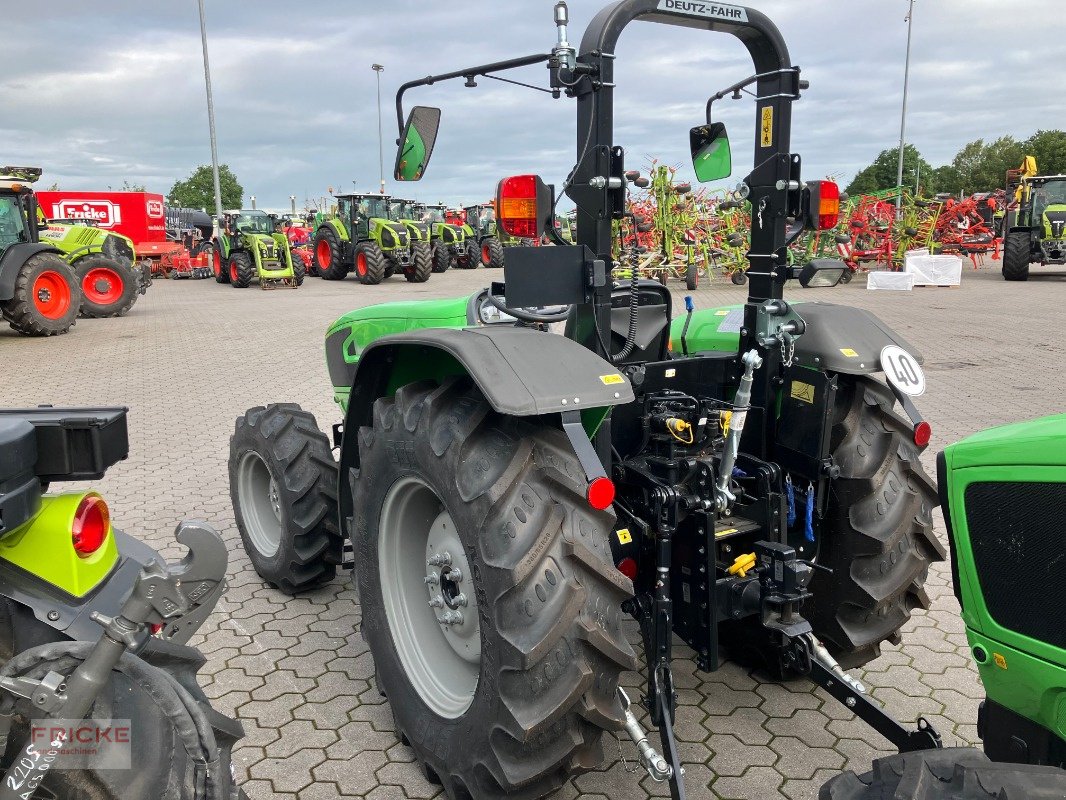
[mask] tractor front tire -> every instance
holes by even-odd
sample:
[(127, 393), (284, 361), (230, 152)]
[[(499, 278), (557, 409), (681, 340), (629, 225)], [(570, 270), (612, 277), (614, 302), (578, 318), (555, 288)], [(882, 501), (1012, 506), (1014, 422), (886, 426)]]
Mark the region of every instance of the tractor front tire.
[(621, 728), (625, 717), (616, 693), (621, 672), (635, 668), (636, 660), (623, 632), (621, 603), (633, 593), (631, 583), (613, 566), (608, 539), (616, 521), (613, 511), (594, 511), (584, 497), (584, 474), (565, 435), (554, 426), (496, 414), (468, 379), (450, 379), (441, 385), (429, 381), (410, 384), (374, 404), (372, 426), (359, 429), (360, 467), (354, 489), (353, 543), (363, 616), (361, 629), (374, 658), (378, 688), (389, 700), (400, 740), (409, 743), (427, 778), (442, 784), (448, 798), (540, 798), (557, 790), (573, 774), (595, 768), (603, 760), (602, 733)]
[(1006, 281), (1027, 281), (1029, 277), (1031, 245), (1029, 232), (1009, 232), (1005, 238), (1003, 248), (1001, 273)]
[(448, 246), (439, 242), (435, 242), (432, 247), (432, 272), (437, 273), (444, 273), (451, 267), (451, 256)]
[(408, 282), (416, 283), (420, 283), (428, 281), (433, 270), (433, 263), (429, 245), (422, 243), (418, 243), (413, 246), (412, 263), (404, 272), (404, 276)]
[(883, 800), (887, 798), (906, 798), (910, 800), (1003, 800), (1016, 797), (1028, 800), (1059, 800), (1066, 796), (1066, 771), (1056, 767), (1014, 763), (992, 762), (979, 750), (968, 748), (945, 748), (898, 754), (875, 759), (871, 771), (861, 775), (849, 772), (836, 776), (821, 787), (818, 800)]
[(11, 327), (21, 334), (32, 336), (49, 336), (67, 333), (76, 322), (82, 302), (82, 298), (78, 280), (72, 268), (55, 253), (41, 252), (28, 258), (16, 275), (13, 296), (8, 300), (0, 302), (0, 311)]
[(359, 281), (365, 285), (378, 285), (386, 277), (387, 265), (385, 256), (378, 244), (372, 241), (363, 241), (356, 246), (354, 257), (354, 270)]
[(321, 277), (327, 280), (343, 280), (349, 272), (349, 267), (343, 262), (340, 242), (335, 232), (328, 228), (323, 228), (316, 233), (314, 244), (314, 251), (313, 264)]
[(691, 262), (686, 265), (686, 288), (691, 291), (697, 289), (699, 280), (699, 267), (695, 262)]
[(468, 240), (465, 247), (465, 262), (458, 265), (465, 269), (476, 269), (481, 263), (481, 245), (475, 240)]
[(303, 284), (306, 272), (303, 260), (297, 255), (290, 253), (291, 263), (293, 271), (295, 285), (300, 286)]
[(128, 261), (114, 259), (101, 253), (84, 256), (73, 265), (83, 296), (80, 315), (86, 318), (102, 318), (123, 316), (132, 308), (138, 297), (141, 277)]
[(894, 397), (889, 387), (868, 377), (840, 377), (831, 436), (832, 459), (841, 472), (832, 482), (816, 562), (832, 571), (816, 569), (810, 585), (814, 597), (804, 605), (804, 613), (816, 633), (845, 668), (857, 667), (879, 656), (882, 641), (900, 642), (900, 628), (909, 620), (911, 609), (930, 607), (924, 586), (931, 562), (943, 560), (946, 552), (933, 530), (932, 514), (939, 501), (934, 482), (927, 476), (918, 458), (923, 450), (914, 443), (912, 426), (893, 411)]
[(272, 586), (291, 595), (332, 581), (341, 558), (342, 542), (337, 523), (337, 469), (327, 436), (321, 432), (313, 415), (294, 404), (273, 404), (250, 409), (237, 419), (230, 441), (229, 472), (231, 500), (244, 547), (257, 573)]
[(256, 274), (255, 266), (251, 255), (244, 251), (240, 251), (231, 255), (229, 261), (229, 283), (235, 288), (247, 288), (251, 283)]
[(504, 253), (502, 245), (497, 237), (489, 237), (482, 241), (480, 256), (481, 264), (487, 268), (502, 268), (504, 265)]
[(209, 258), (216, 283), (225, 284), (229, 283), (229, 277), (228, 262), (223, 256), (220, 247), (216, 245), (210, 248)]

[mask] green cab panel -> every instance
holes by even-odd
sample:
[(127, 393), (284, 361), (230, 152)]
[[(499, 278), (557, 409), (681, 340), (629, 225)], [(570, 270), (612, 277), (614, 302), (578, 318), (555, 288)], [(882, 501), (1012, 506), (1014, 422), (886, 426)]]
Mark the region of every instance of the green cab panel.
[[(693, 311), (685, 340), (687, 344), (687, 352), (691, 354), (710, 351), (725, 352), (738, 352), (740, 338), (739, 331), (743, 324), (744, 305), (733, 305)], [(670, 341), (671, 349), (674, 354), (683, 354), (682, 334), (687, 316), (683, 313), (672, 321), (670, 329)]]
[[(464, 296), (452, 298), (429, 300), (401, 301), (373, 305), (351, 311), (338, 319), (329, 328), (326, 335), (326, 361), (334, 389), (334, 398), (342, 410), (346, 410), (356, 366), (363, 350), (372, 342), (387, 335), (425, 328), (460, 328), (472, 324), (467, 312), (473, 297)], [(445, 374), (456, 374), (454, 370)]]
[(82, 597), (98, 586), (114, 568), (120, 558), (113, 533), (110, 527), (103, 545), (90, 556), (82, 557), (74, 550), (72, 542), (72, 528), (75, 512), (82, 499), (87, 495), (84, 491), (43, 496), (40, 510), (35, 516), (0, 540), (0, 558), (22, 569), (74, 597)]

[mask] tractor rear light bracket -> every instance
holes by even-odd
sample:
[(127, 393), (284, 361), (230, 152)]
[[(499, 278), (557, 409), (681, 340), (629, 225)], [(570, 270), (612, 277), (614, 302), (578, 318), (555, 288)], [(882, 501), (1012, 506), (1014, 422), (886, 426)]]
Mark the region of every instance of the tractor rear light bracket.
[(568, 438), (589, 483), (598, 478), (607, 477), (606, 471), (582, 423), (580, 412), (575, 410), (561, 412), (562, 426)]

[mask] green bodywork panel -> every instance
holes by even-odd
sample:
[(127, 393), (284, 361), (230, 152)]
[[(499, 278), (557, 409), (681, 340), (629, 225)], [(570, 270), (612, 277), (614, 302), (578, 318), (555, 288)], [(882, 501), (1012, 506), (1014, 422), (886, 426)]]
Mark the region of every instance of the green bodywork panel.
[(327, 227), (333, 230), (333, 231), (341, 241), (350, 241), (351, 237), (347, 226), (344, 220), (337, 217), (324, 221), (323, 227)]
[[(991, 700), (1049, 729), (1066, 742), (1066, 649), (1002, 626), (991, 614), (975, 561), (976, 554), (970, 534), (965, 503), (967, 488), (979, 483), (1066, 483), (1066, 415), (1060, 415), (983, 431), (946, 448), (943, 455), (948, 509), (953, 537), (953, 558), (957, 566), (957, 590), (961, 596), (966, 633), (987, 695)], [(1036, 580), (1048, 580), (1061, 586), (1066, 575), (1066, 567), (1034, 563), (1034, 571), (1048, 571)], [(1013, 510), (1024, 525), (1026, 509)], [(1048, 588), (1048, 597), (1060, 595), (1054, 586)], [(975, 652), (984, 651), (985, 658), (979, 661)]]
[(104, 252), (104, 246), (111, 237), (120, 240), (128, 249), (128, 259), (131, 264), (135, 253), (132, 240), (122, 235), (86, 225), (69, 225), (50, 222), (47, 227), (40, 230), (39, 237), (41, 241), (52, 245), (61, 251), (62, 257), (70, 264), (87, 255)]
[[(724, 352), (737, 352), (739, 348), (739, 326), (736, 315), (741, 315), (740, 322), (744, 311), (744, 305), (734, 305), (693, 311), (686, 338), (688, 354), (713, 351)], [(681, 337), (687, 315), (683, 314), (671, 321), (670, 338), (672, 353), (683, 354)], [(720, 330), (723, 326), (727, 330)]]
[(1042, 223), (1042, 238), (1046, 239), (1057, 240), (1066, 239), (1066, 234), (1060, 225), (1058, 235), (1055, 232), (1052, 221), (1049, 217), (1050, 213), (1057, 219), (1061, 220), (1062, 215), (1066, 214), (1066, 203), (1054, 203), (1049, 205), (1043, 210)]
[(71, 531), (75, 512), (86, 493), (82, 491), (43, 496), (40, 510), (28, 521), (0, 539), (0, 558), (23, 569), (74, 597), (82, 597), (99, 585), (113, 569), (119, 557), (114, 537), (109, 531), (104, 543), (95, 553), (82, 559), (73, 548)]
[(283, 234), (241, 233), (235, 237), (223, 233), (219, 238), (222, 248), (222, 254), (226, 259), (237, 250), (245, 250), (251, 255), (259, 278), (264, 279), (294, 278), (291, 253), (287, 237)]

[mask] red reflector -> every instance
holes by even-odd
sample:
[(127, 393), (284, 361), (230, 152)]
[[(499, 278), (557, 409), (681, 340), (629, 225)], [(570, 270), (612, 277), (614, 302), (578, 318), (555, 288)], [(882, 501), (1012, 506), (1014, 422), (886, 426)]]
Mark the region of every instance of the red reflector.
[(838, 185), (832, 181), (820, 181), (819, 214), (819, 230), (829, 230), (835, 227), (839, 221), (840, 194)]
[(110, 523), (108, 506), (102, 497), (96, 494), (87, 494), (79, 504), (75, 512), (71, 530), (73, 547), (80, 557), (88, 557), (97, 551), (103, 544), (107, 536)]
[(589, 484), (586, 491), (586, 498), (589, 503), (594, 509), (601, 510), (607, 509), (612, 503), (615, 497), (615, 487), (613, 483), (609, 478), (603, 477), (598, 477)]
[(913, 439), (915, 444), (920, 447), (925, 447), (930, 441), (932, 432), (931, 427), (928, 422), (922, 421), (915, 426), (913, 430)]
[(625, 557), (616, 566), (620, 572), (631, 580), (635, 580), (637, 575), (637, 563), (632, 557)]
[(540, 181), (536, 175), (528, 174), (508, 177), (500, 181), (497, 190), (497, 206), (496, 211), (498, 223), (503, 230), (513, 236), (524, 238), (538, 238), (538, 193)]
[(164, 623), (154, 623), (150, 625), (151, 635), (158, 635), (160, 631), (164, 628)]

